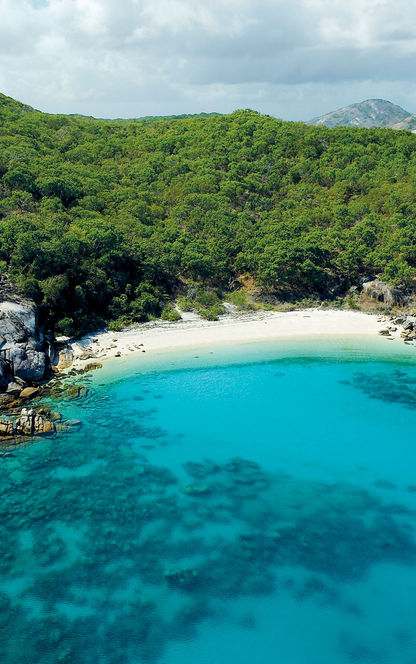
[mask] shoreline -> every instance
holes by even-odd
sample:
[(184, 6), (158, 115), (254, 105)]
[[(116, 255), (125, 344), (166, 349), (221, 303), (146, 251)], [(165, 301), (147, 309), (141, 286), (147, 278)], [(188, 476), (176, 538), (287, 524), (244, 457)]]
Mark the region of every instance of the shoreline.
[[(159, 321), (134, 325), (118, 332), (106, 331), (89, 335), (70, 345), (74, 356), (68, 370), (83, 368), (92, 361), (126, 357), (143, 353), (154, 355), (162, 353), (222, 345), (298, 339), (304, 338), (312, 341), (320, 338), (349, 339), (361, 337), (380, 338), (380, 330), (385, 329), (389, 319), (383, 316), (356, 311), (309, 309), (286, 312), (265, 311), (257, 312), (236, 312), (231, 309), (228, 314), (216, 321), (207, 321), (192, 313), (183, 313), (183, 320), (173, 323)], [(400, 330), (391, 333), (390, 339), (400, 338)]]
[[(391, 327), (391, 318), (357, 311), (311, 309), (283, 312), (270, 311), (242, 312), (230, 308), (229, 313), (217, 321), (207, 321), (193, 313), (184, 314), (183, 320), (173, 323), (160, 320), (131, 326), (116, 333), (107, 331), (88, 335), (78, 341), (70, 343), (63, 349), (66, 365), (58, 368), (59, 374), (55, 376), (58, 392), (54, 395), (54, 378), (28, 398), (14, 397), (14, 402), (9, 402), (1, 409), (14, 417), (35, 417), (40, 414), (42, 429), (49, 426), (48, 432), (55, 433), (63, 422), (59, 420), (55, 426), (42, 411), (25, 410), (28, 402), (34, 398), (61, 397), (64, 389), (79, 390), (70, 394), (67, 400), (79, 399), (81, 389), (86, 395), (87, 387), (78, 385), (78, 374), (102, 369), (92, 381), (100, 383), (148, 371), (204, 367), (243, 362), (274, 361), (295, 356), (304, 357), (349, 358), (359, 362), (389, 357), (397, 361), (416, 361), (414, 344), (406, 345), (401, 337), (402, 327)], [(15, 446), (17, 439), (14, 430), (14, 418), (2, 423), (7, 429), (0, 436), (3, 442)], [(63, 386), (59, 379), (75, 377), (76, 382), (70, 381)], [(18, 441), (31, 439), (35, 434), (31, 425), (31, 434)], [(7, 427), (13, 427), (13, 436)]]

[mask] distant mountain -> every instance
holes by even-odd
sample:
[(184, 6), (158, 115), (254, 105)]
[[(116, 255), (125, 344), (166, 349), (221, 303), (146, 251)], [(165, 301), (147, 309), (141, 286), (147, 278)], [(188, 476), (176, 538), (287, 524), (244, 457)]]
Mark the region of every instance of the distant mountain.
[(324, 125), (328, 127), (346, 126), (367, 127), (365, 128), (378, 127), (392, 127), (406, 129), (409, 127), (396, 127), (397, 124), (405, 122), (410, 117), (415, 117), (401, 107), (383, 99), (372, 99), (347, 106), (322, 116), (313, 119), (307, 124), (318, 125)]
[(392, 126), (393, 129), (402, 130), (406, 130), (411, 131), (416, 134), (416, 114), (412, 114), (407, 117), (403, 121), (399, 122)]

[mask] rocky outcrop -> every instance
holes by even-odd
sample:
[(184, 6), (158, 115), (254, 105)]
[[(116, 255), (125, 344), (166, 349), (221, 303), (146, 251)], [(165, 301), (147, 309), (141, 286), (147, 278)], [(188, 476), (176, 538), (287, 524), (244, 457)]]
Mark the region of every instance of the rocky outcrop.
[(15, 423), (15, 431), (17, 435), (41, 435), (50, 434), (55, 432), (55, 427), (54, 423), (44, 418), (39, 414), (38, 414), (32, 409), (23, 408), (19, 417)]
[(58, 362), (57, 367), (59, 371), (65, 370), (71, 366), (73, 362), (74, 358), (74, 354), (69, 344), (68, 345), (59, 350), (58, 357)]
[(0, 437), (13, 437), (14, 435), (14, 429), (13, 422), (8, 420), (9, 421), (0, 421)]
[(362, 289), (364, 294), (373, 299), (388, 306), (394, 306), (403, 304), (404, 298), (404, 294), (401, 290), (390, 285), (378, 279), (364, 282)]
[(50, 369), (52, 360), (56, 360), (57, 356), (50, 339), (45, 337), (39, 327), (37, 307), (33, 302), (23, 297), (3, 275), (0, 279), (0, 390), (6, 391), (10, 383), (15, 383), (23, 389), (29, 385), (40, 383)]
[(56, 430), (55, 423), (31, 409), (23, 408), (19, 416), (14, 423), (12, 420), (0, 420), (0, 440), (20, 437), (37, 436), (54, 434)]

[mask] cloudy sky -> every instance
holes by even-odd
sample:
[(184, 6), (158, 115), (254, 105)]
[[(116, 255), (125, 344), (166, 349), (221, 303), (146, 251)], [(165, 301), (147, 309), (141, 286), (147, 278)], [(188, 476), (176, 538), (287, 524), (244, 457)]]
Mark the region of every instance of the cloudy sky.
[(127, 117), (207, 111), (229, 112), (237, 108), (251, 108), (286, 119), (304, 120), (366, 98), (383, 97), (416, 113), (416, 2), (408, 0), (0, 0), (0, 91), (44, 111), (62, 113), (81, 113), (104, 117)]

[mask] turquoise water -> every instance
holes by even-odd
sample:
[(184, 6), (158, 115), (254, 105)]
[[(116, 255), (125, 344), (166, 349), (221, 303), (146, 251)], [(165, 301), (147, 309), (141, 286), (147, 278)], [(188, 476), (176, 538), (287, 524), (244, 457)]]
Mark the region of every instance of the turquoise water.
[(50, 440), (39, 440), (0, 457), (0, 663), (109, 663), (210, 664), (274, 662), (285, 664), (416, 663), (415, 605), (416, 591), (416, 484), (415, 461), (416, 400), (416, 349), (382, 339), (369, 342), (274, 343), (223, 347), (108, 362), (103, 369), (78, 380), (90, 388), (86, 400), (58, 404), (65, 416), (83, 420), (82, 430)]

